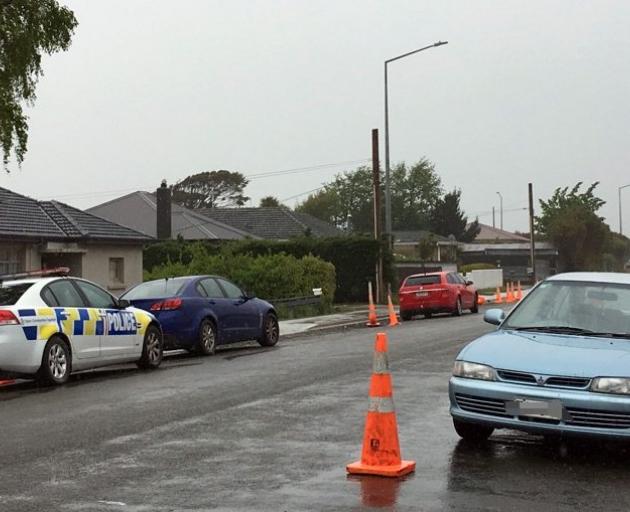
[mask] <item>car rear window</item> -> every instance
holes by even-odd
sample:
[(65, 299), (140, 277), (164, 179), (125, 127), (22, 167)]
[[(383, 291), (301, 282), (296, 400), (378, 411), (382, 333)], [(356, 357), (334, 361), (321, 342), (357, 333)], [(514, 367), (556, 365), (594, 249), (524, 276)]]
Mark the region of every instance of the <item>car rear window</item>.
[(14, 305), (24, 293), (27, 290), (31, 287), (33, 283), (23, 283), (5, 287), (0, 287), (0, 306), (7, 306)]
[(129, 300), (133, 300), (155, 298), (163, 298), (178, 295), (181, 290), (189, 280), (189, 278), (174, 278), (172, 279), (164, 279), (153, 281), (151, 281), (141, 284), (122, 295), (122, 298)]
[(424, 276), (417, 276), (409, 277), (406, 282), (404, 286), (411, 286), (433, 284), (441, 284), (441, 275), (426, 275)]

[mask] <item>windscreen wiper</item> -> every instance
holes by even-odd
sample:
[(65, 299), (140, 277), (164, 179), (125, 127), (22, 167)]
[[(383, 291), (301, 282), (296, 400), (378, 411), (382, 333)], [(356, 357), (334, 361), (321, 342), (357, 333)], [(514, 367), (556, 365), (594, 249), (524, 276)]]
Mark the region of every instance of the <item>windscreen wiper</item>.
[(541, 332), (562, 334), (591, 335), (595, 335), (599, 333), (586, 329), (567, 326), (524, 326), (522, 327), (516, 327), (511, 329), (518, 331), (534, 331)]

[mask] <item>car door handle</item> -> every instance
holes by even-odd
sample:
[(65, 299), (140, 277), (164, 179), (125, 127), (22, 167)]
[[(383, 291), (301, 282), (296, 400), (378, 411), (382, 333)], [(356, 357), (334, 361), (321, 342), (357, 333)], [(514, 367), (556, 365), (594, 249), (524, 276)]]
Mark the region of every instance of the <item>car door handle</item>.
[(208, 300), (208, 304), (213, 305), (217, 304), (216, 303), (216, 301), (212, 300)]

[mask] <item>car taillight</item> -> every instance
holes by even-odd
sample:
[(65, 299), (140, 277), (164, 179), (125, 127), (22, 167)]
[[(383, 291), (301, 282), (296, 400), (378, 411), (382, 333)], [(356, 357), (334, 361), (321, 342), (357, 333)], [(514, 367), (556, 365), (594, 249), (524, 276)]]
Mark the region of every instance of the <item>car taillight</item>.
[(13, 312), (9, 310), (0, 310), (0, 325), (17, 325), (20, 323), (19, 319), (15, 316)]
[(151, 311), (156, 311), (175, 310), (180, 308), (182, 304), (182, 298), (175, 298), (173, 299), (169, 299), (159, 302), (153, 304), (150, 308)]

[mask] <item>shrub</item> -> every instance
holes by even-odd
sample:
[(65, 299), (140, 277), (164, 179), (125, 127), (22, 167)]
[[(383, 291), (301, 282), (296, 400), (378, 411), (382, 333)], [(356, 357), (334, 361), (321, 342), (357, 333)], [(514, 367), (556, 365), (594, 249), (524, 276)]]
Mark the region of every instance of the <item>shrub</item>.
[(283, 253), (262, 255), (235, 253), (228, 246), (218, 254), (211, 254), (203, 244), (193, 244), (188, 249), (190, 253), (190, 261), (186, 264), (179, 262), (168, 262), (162, 265), (154, 266), (152, 270), (145, 273), (145, 278), (152, 279), (185, 275), (194, 275), (211, 274), (223, 276), (237, 283), (243, 288), (266, 300), (311, 296), (314, 288), (322, 288), (322, 298), (321, 313), (331, 311), (335, 288), (335, 269), (332, 264), (310, 255), (299, 258)]

